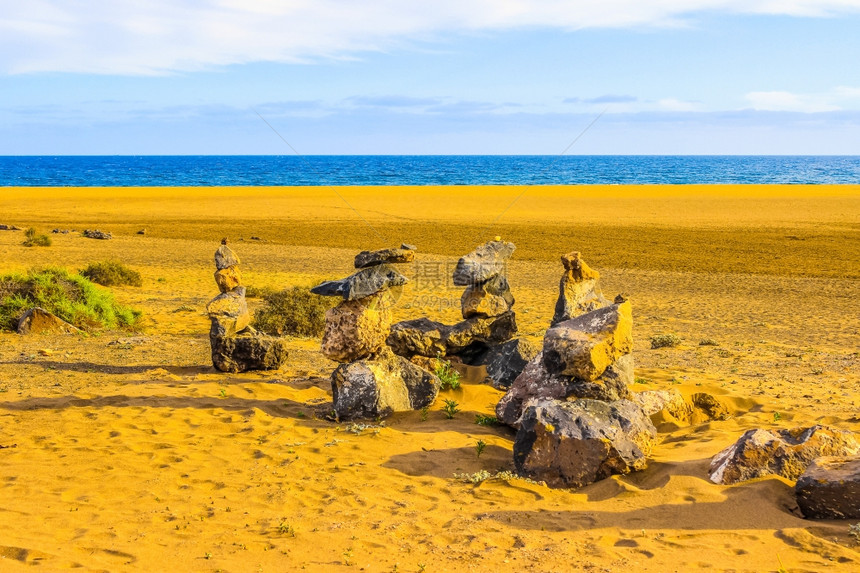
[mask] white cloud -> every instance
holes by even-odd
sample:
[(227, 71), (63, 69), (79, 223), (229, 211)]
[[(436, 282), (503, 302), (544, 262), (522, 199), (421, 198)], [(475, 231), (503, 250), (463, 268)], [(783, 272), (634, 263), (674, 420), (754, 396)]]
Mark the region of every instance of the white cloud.
[(444, 34), (503, 30), (527, 27), (549, 27), (570, 30), (598, 27), (674, 26), (684, 22), (685, 17), (701, 12), (777, 14), (820, 17), (860, 11), (860, 0), (579, 0), (438, 0), (430, 1), (370, 0), (150, 0), (143, 2), (128, 0), (31, 0), (3, 2), (0, 8), (0, 72), (17, 73), (53, 71), (141, 75), (184, 71), (258, 61), (293, 62), (314, 58), (351, 57), (360, 52), (387, 49), (417, 40), (428, 40)]
[(832, 111), (840, 111), (845, 103), (849, 105), (860, 98), (860, 88), (855, 88), (842, 86), (834, 88), (827, 92), (808, 94), (800, 94), (784, 91), (757, 91), (746, 94), (745, 98), (755, 110), (764, 111), (785, 111), (809, 113)]

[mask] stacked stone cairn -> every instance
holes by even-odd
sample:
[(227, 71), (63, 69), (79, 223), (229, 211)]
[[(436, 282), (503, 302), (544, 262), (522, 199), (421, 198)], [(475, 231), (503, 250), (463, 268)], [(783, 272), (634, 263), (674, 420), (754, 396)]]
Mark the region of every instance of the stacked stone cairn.
[(545, 334), (541, 351), (529, 362), (496, 407), (497, 419), (518, 429), (513, 450), (515, 466), (521, 475), (544, 481), (555, 487), (579, 487), (613, 475), (643, 469), (656, 437), (656, 428), (639, 405), (630, 400), (628, 385), (633, 382), (632, 337), (632, 314), (630, 301), (620, 295), (609, 305), (601, 295), (597, 284), (598, 274), (587, 266), (576, 252), (561, 257), (566, 272), (562, 278), (554, 324)]
[(286, 345), (282, 339), (258, 333), (250, 324), (251, 319), (245, 298), (245, 287), (241, 285), (241, 274), (238, 267), (240, 260), (228, 245), (225, 237), (215, 254), (216, 271), (214, 275), (215, 281), (221, 293), (208, 303), (207, 308), (211, 323), (210, 332), (210, 340), (213, 364), (216, 369), (226, 372), (242, 372), (252, 370), (276, 370), (282, 366), (288, 357)]
[(453, 273), (453, 285), (466, 287), (461, 297), (462, 321), (453, 325), (446, 325), (423, 317), (394, 324), (387, 342), (395, 353), (423, 364), (433, 363), (423, 359), (440, 357), (467, 365), (485, 367), (490, 382), (497, 388), (507, 388), (538, 351), (524, 339), (513, 338), (517, 332), (515, 313), (512, 309), (515, 301), (505, 274), (507, 263), (515, 249), (515, 244), (497, 239), (479, 246), (460, 259)]
[(399, 248), (360, 252), (355, 258), (356, 273), (344, 279), (325, 282), (310, 290), (315, 294), (343, 298), (339, 304), (326, 312), (321, 351), (326, 357), (341, 363), (332, 374), (333, 407), (338, 419), (354, 419), (383, 417), (398, 411), (418, 410), (433, 403), (439, 391), (440, 381), (436, 376), (392, 352), (385, 343), (391, 328), (392, 308), (396, 302), (391, 289), (405, 284), (408, 280), (394, 265), (413, 261), (415, 247), (404, 244)]

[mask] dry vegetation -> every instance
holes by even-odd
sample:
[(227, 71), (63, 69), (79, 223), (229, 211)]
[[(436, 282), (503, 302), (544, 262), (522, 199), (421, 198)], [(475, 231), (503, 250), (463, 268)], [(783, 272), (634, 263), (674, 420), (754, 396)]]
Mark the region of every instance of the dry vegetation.
[[(1, 273), (59, 264), (75, 270), (97, 260), (120, 260), (141, 272), (143, 287), (111, 287), (119, 302), (145, 311), (142, 334), (24, 338), (0, 333), (0, 487), (3, 493), (0, 551), (4, 570), (44, 569), (155, 570), (169, 554), (172, 569), (193, 571), (280, 571), (305, 565), (307, 570), (434, 571), (477, 569), (504, 571), (617, 570), (690, 570), (787, 571), (857, 571), (860, 554), (845, 522), (809, 522), (797, 517), (789, 483), (777, 477), (731, 487), (711, 485), (705, 474), (710, 457), (747, 429), (826, 422), (859, 431), (860, 187), (595, 187), (530, 189), (497, 224), (487, 227), (522, 188), (340, 189), (383, 238), (378, 237), (328, 189), (5, 189), (0, 201), (3, 223), (41, 227), (97, 227), (114, 233), (111, 242), (60, 234), (51, 249), (26, 249), (20, 232), (0, 232)], [(521, 333), (538, 340), (552, 315), (563, 251), (579, 250), (601, 274), (606, 295), (625, 292), (634, 303), (638, 390), (666, 387), (716, 394), (731, 407), (732, 419), (689, 427), (668, 427), (647, 471), (594, 484), (578, 491), (558, 491), (511, 477), (511, 431), (474, 421), (490, 417), (501, 393), (479, 383), (480, 373), (466, 372), (459, 388), (446, 390), (428, 411), (394, 416), (383, 424), (347, 426), (326, 421), (331, 363), (319, 355), (316, 339), (292, 339), (289, 365), (279, 373), (219, 374), (210, 367), (205, 303), (216, 294), (211, 256), (224, 234), (242, 259), (245, 283), (273, 291), (349, 274), (355, 251), (411, 242), (420, 248), (395, 312), (397, 320), (425, 315), (452, 322), (458, 318), (460, 289), (444, 281), (457, 257), (497, 233), (519, 246), (509, 271)], [(671, 332), (679, 344), (652, 349), (650, 338)], [(458, 411), (448, 420), (444, 400), (456, 401)]]

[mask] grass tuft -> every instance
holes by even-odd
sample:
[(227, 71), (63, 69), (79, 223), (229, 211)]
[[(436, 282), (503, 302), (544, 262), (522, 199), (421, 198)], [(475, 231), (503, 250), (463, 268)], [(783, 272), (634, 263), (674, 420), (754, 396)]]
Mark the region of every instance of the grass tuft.
[(651, 348), (656, 349), (666, 347), (673, 347), (678, 346), (681, 342), (681, 338), (674, 334), (667, 334), (655, 335), (650, 338)]
[(142, 286), (142, 281), (140, 273), (127, 267), (121, 263), (116, 261), (103, 261), (101, 262), (91, 263), (84, 269), (80, 271), (80, 275), (95, 283), (105, 286), (134, 286), (138, 287)]
[(435, 370), (435, 375), (441, 380), (441, 390), (445, 390), (449, 388), (454, 391), (459, 388), (461, 384), (460, 379), (460, 374), (451, 365), (450, 361), (446, 360), (440, 355), (438, 356), (439, 364)]
[(118, 304), (110, 292), (100, 288), (85, 278), (75, 274), (70, 274), (66, 269), (53, 267), (39, 270), (31, 270), (24, 274), (8, 274), (0, 276), (0, 329), (16, 330), (18, 320), (29, 309), (38, 306), (81, 329), (89, 330), (132, 326), (140, 317), (141, 312)]
[(45, 234), (38, 234), (37, 229), (30, 227), (25, 232), (25, 236), (26, 238), (22, 245), (28, 247), (32, 247), (37, 246), (46, 247), (52, 244), (51, 238)]
[(325, 312), (333, 306), (333, 301), (328, 298), (311, 293), (308, 288), (295, 286), (276, 292), (270, 292), (263, 297), (264, 305), (256, 311), (252, 326), (258, 330), (271, 335), (287, 335), (307, 337), (321, 337), (324, 331), (325, 321)]

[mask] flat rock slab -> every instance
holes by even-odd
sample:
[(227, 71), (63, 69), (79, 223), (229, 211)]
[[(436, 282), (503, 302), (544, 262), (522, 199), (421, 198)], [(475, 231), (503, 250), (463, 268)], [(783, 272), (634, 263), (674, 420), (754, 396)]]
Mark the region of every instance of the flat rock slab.
[(383, 348), (378, 355), (362, 360), (340, 365), (332, 374), (333, 407), (338, 419), (371, 419), (387, 416), (394, 412), (418, 410), (433, 403), (440, 389), (440, 382), (437, 377), (402, 357), (394, 355), (389, 349)]
[(558, 324), (547, 331), (544, 338), (543, 351), (544, 362), (549, 372), (572, 376), (582, 380), (593, 380), (601, 376), (606, 368), (622, 356), (631, 352), (633, 347), (632, 332), (632, 313), (630, 301), (623, 301), (588, 313)]
[(484, 283), (497, 276), (504, 274), (506, 264), (516, 248), (513, 243), (500, 241), (490, 241), (479, 246), (472, 252), (459, 259), (458, 263), (453, 273), (453, 281), (455, 286), (465, 286)]
[(816, 458), (823, 456), (852, 456), (860, 454), (860, 441), (854, 433), (826, 425), (816, 425), (811, 427), (775, 430), (753, 429), (746, 432), (735, 443), (719, 453), (712, 459), (709, 470), (709, 478), (716, 484), (731, 484), (767, 475), (779, 475), (791, 480), (796, 480)]
[(355, 268), (359, 269), (384, 264), (395, 264), (406, 263), (414, 261), (414, 250), (402, 248), (395, 248), (372, 251), (363, 251), (356, 255), (354, 262)]
[(525, 409), (514, 443), (514, 463), (519, 474), (537, 480), (545, 481), (550, 487), (580, 487), (613, 475), (644, 469), (656, 436), (656, 429), (639, 406), (628, 400), (609, 402), (586, 400), (567, 402), (549, 399), (539, 399), (530, 402)]
[(338, 296), (346, 300), (355, 300), (367, 297), (386, 289), (406, 284), (409, 280), (391, 265), (382, 264), (365, 268), (346, 278), (332, 281), (326, 281), (311, 289), (312, 293), (324, 296)]
[(830, 456), (818, 458), (812, 462), (803, 474), (798, 478), (795, 488), (798, 505), (806, 518), (815, 519), (860, 519), (860, 456)]
[(47, 311), (39, 307), (34, 307), (25, 312), (18, 321), (17, 330), (18, 334), (24, 335), (33, 334), (72, 334), (81, 332), (78, 328)]
[(245, 332), (233, 336), (217, 337), (210, 337), (213, 366), (220, 371), (233, 373), (260, 370), (277, 370), (285, 363), (288, 357), (288, 352), (286, 343), (283, 339), (253, 332)]

